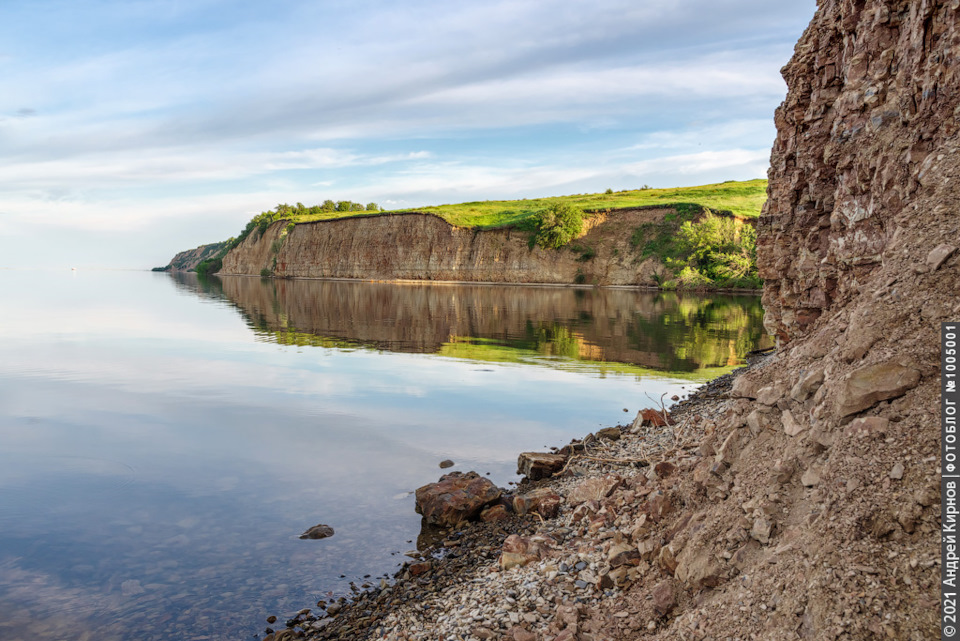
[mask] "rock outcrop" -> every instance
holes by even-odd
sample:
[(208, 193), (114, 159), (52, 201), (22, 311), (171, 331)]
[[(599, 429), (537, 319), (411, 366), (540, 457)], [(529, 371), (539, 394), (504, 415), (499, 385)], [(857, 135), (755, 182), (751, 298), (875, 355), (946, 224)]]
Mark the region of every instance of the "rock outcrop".
[(480, 230), (456, 227), (432, 214), (407, 213), (345, 218), (298, 224), (288, 229), (288, 221), (277, 221), (262, 234), (255, 232), (225, 256), (220, 275), (261, 275), (265, 270), (276, 277), (339, 278), (374, 280), (424, 280), (474, 282), (624, 285), (655, 285), (653, 275), (659, 264), (654, 258), (642, 259), (637, 248), (630, 244), (631, 233), (641, 224), (661, 219), (671, 209), (641, 208), (594, 215), (585, 221), (588, 232), (575, 245), (590, 248), (593, 253), (586, 259), (571, 246), (556, 251), (529, 246), (529, 232), (512, 229)]
[[(788, 97), (776, 113), (778, 134), (772, 154), (767, 201), (758, 226), (758, 264), (763, 280), (768, 329), (786, 342), (808, 332), (819, 318), (834, 316), (863, 294), (887, 295), (906, 309), (916, 297), (913, 282), (943, 279), (938, 270), (957, 266), (949, 258), (960, 239), (957, 214), (958, 128), (958, 91), (960, 87), (960, 33), (956, 3), (944, 1), (833, 0), (820, 2), (818, 12), (783, 72), (789, 87)], [(936, 315), (942, 315), (954, 294), (939, 301)]]
[(200, 263), (215, 256), (226, 246), (228, 241), (224, 241), (217, 243), (202, 245), (194, 249), (183, 251), (177, 254), (173, 257), (168, 265), (162, 268), (157, 268), (153, 271), (194, 271)]

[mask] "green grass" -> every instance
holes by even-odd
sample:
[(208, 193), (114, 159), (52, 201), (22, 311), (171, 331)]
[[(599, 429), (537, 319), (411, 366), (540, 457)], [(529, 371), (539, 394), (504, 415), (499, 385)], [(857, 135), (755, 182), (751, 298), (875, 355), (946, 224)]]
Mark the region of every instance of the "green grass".
[[(661, 189), (645, 189), (595, 194), (578, 194), (546, 198), (500, 201), (483, 201), (395, 210), (387, 213), (411, 212), (434, 213), (455, 226), (482, 229), (519, 225), (539, 212), (557, 203), (565, 203), (581, 209), (588, 213), (638, 207), (688, 205), (697, 205), (714, 210), (726, 210), (741, 218), (757, 218), (766, 199), (766, 179), (734, 181), (702, 186)], [(323, 212), (293, 217), (294, 222), (299, 222), (369, 215), (369, 212)]]

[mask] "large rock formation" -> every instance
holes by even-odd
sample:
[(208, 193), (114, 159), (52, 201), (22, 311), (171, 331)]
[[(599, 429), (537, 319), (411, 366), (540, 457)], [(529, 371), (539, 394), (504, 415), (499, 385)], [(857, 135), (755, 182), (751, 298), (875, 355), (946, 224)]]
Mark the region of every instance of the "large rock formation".
[[(758, 264), (765, 282), (764, 299), (769, 330), (786, 341), (803, 334), (822, 316), (831, 317), (857, 298), (887, 288), (906, 313), (917, 292), (914, 286), (927, 290), (943, 275), (913, 270), (924, 265), (928, 253), (943, 242), (952, 247), (960, 240), (956, 203), (958, 104), (958, 63), (960, 35), (956, 2), (932, 1), (821, 0), (818, 14), (797, 46), (793, 60), (782, 70), (790, 91), (776, 115), (778, 134), (772, 155), (768, 200), (759, 224)], [(953, 296), (942, 297), (928, 316), (943, 316)]]

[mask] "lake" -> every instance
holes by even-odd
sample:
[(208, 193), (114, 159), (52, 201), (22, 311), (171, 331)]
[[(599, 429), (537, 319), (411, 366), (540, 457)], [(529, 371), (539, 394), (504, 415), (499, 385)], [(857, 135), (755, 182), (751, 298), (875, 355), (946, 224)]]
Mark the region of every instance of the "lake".
[[(437, 463), (450, 458), (458, 471), (476, 470), (503, 487), (515, 480), (517, 453), (562, 445), (601, 427), (629, 423), (640, 408), (655, 407), (734, 367), (750, 349), (766, 345), (759, 297), (679, 295), (612, 289), (268, 280), (238, 277), (200, 281), (193, 275), (132, 272), (35, 272), (0, 270), (3, 299), (0, 327), (0, 640), (249, 639), (264, 631), (268, 614), (281, 616), (391, 574), (415, 545), (421, 527), (411, 491), (442, 476)], [(337, 532), (324, 540), (299, 540), (298, 534), (322, 522)]]

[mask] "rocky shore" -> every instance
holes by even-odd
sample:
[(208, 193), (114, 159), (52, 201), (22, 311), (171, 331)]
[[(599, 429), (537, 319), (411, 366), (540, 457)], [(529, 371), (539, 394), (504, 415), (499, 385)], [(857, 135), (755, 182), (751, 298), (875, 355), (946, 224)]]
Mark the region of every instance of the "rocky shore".
[(534, 497), (526, 515), (512, 510), (486, 510), (483, 518), (443, 530), (437, 542), (406, 554), (410, 559), (391, 581), (333, 602), (323, 602), (275, 625), (276, 630), (263, 641), (294, 639), (499, 639), (520, 641), (610, 638), (604, 631), (613, 621), (617, 629), (655, 630), (671, 612), (680, 596), (670, 578), (659, 583), (649, 604), (622, 604), (624, 590), (642, 573), (661, 572), (661, 563), (672, 564), (651, 535), (666, 515), (676, 510), (670, 495), (680, 475), (700, 458), (698, 442), (724, 408), (734, 374), (716, 379), (673, 407), (670, 423), (638, 417), (633, 426), (607, 428), (563, 448), (554, 448), (565, 464), (558, 474), (537, 480), (526, 478), (513, 491), (500, 490), (507, 500), (493, 501), (495, 507)]

